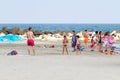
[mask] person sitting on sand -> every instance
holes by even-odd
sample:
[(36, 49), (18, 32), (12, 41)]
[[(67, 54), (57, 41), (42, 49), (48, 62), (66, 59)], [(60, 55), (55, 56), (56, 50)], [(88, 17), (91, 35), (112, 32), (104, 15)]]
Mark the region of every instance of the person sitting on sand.
[(68, 56), (68, 45), (67, 47), (68, 43), (68, 40), (66, 36), (64, 36), (63, 43), (63, 50), (62, 54), (64, 54), (64, 53), (65, 48)]
[(91, 39), (94, 35), (95, 36), (94, 28), (93, 30), (92, 28)]
[(79, 50), (81, 55), (81, 43), (79, 39), (79, 36), (77, 34), (76, 39), (76, 55), (78, 55)]
[(33, 35), (32, 29), (33, 28), (29, 27), (27, 33), (26, 32), (27, 37), (27, 41), (28, 49), (28, 54), (30, 54), (30, 47), (32, 47), (33, 55), (35, 55), (34, 42), (33, 37), (34, 39), (34, 33)]

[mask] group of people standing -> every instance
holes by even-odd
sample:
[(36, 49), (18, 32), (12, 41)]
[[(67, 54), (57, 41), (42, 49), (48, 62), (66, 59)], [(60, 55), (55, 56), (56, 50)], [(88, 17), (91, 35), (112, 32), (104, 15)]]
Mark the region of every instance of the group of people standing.
[[(94, 51), (96, 49), (98, 52), (105, 53), (108, 55), (111, 55), (113, 51), (112, 50), (112, 46), (115, 42), (114, 38), (114, 34), (112, 35), (111, 36), (110, 32), (106, 32), (104, 33), (101, 31), (97, 32), (99, 31), (94, 32), (94, 30), (92, 30), (91, 35), (89, 34), (88, 30), (85, 30), (83, 33), (84, 41), (84, 45), (85, 51), (88, 51), (90, 48), (90, 51)], [(72, 41), (73, 52), (77, 51), (76, 52), (77, 56), (79, 51), (81, 54), (82, 50), (81, 48), (84, 46), (81, 45), (81, 41), (79, 39), (79, 35), (76, 35), (75, 31), (72, 31), (73, 37), (72, 35), (72, 39), (71, 43)], [(68, 55), (68, 51), (67, 46), (68, 41), (66, 37), (67, 36), (64, 36), (63, 45), (63, 53), (64, 55), (64, 51), (65, 47)], [(87, 43), (91, 42), (90, 43), (90, 44)]]
[[(72, 37), (72, 42), (71, 40), (72, 44), (71, 44), (73, 48), (73, 51), (71, 52), (75, 52), (76, 51), (77, 56), (80, 52), (80, 55), (82, 51), (81, 48), (81, 41), (78, 39), (80, 38), (79, 35), (76, 35), (74, 29), (72, 32), (73, 36)], [(68, 46), (67, 48), (68, 44), (68, 40), (65, 34), (63, 41), (63, 50), (62, 54), (64, 54), (64, 53), (65, 48), (68, 55)]]
[(94, 51), (95, 46), (97, 50), (102, 53), (106, 53), (107, 55), (111, 55), (113, 53), (112, 46), (115, 42), (114, 35), (115, 34), (110, 34), (110, 32), (106, 32), (104, 33), (101, 31), (97, 32), (99, 31), (94, 32), (93, 30), (92, 34), (93, 34), (91, 37), (91, 44), (90, 45), (91, 51)]
[[(90, 47), (91, 52), (92, 51), (96, 50), (95, 49), (99, 52), (109, 54), (107, 55), (111, 55), (112, 53), (111, 49), (113, 44), (115, 43), (114, 36), (113, 38), (114, 34), (112, 35), (108, 32), (102, 33), (104, 32), (100, 31), (98, 32), (97, 30), (95, 33), (93, 29), (91, 35), (89, 34), (88, 30), (86, 30), (83, 32), (84, 42), (84, 47), (85, 51), (88, 51)], [(72, 33), (73, 34), (71, 44), (73, 48), (73, 51), (71, 52), (75, 52), (75, 50), (77, 55), (80, 53), (81, 54), (83, 46), (82, 47), (81, 42), (80, 38), (79, 40), (80, 36), (75, 34), (77, 33), (73, 30)], [(33, 28), (29, 27), (27, 33), (26, 32), (27, 37), (28, 53), (29, 55), (30, 53), (30, 49), (31, 51), (30, 47), (32, 47), (33, 55), (35, 55), (35, 50), (34, 46), (35, 46), (33, 38), (34, 38), (34, 33), (33, 35), (32, 29)], [(63, 42), (63, 49), (62, 53), (63, 55), (66, 49), (66, 51), (67, 55), (68, 53), (68, 44), (69, 42), (66, 35), (64, 35), (64, 38), (62, 44)], [(90, 42), (90, 44), (87, 43)]]

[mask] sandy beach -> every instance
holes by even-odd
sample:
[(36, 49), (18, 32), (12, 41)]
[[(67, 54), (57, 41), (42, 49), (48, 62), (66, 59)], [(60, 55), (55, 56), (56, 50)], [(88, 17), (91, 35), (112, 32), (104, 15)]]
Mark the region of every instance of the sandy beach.
[[(113, 55), (109, 56), (95, 51), (94, 52), (88, 51), (90, 52), (84, 52), (80, 55), (76, 55), (76, 53), (74, 52), (72, 52), (72, 49), (69, 43), (69, 55), (61, 55), (61, 50), (62, 52), (61, 45), (62, 47), (61, 42), (47, 42), (45, 43), (44, 41), (38, 42), (36, 44), (36, 56), (32, 56), (27, 54), (27, 50), (25, 40), (24, 42), (6, 43), (0, 43), (1, 44), (0, 49), (0, 71), (1, 71), (0, 76), (0, 80), (76, 80), (97, 80), (120, 80), (120, 76), (119, 78), (120, 72), (120, 68), (119, 70), (120, 64), (120, 55), (118, 54)], [(10, 52), (12, 50), (17, 50), (19, 54), (15, 56), (6, 56), (6, 53)], [(55, 44), (55, 48), (44, 48), (44, 45), (48, 45), (50, 44)]]
[(120, 8), (120, 0), (0, 0), (0, 12), (1, 10), (0, 17), (0, 80), (120, 80)]

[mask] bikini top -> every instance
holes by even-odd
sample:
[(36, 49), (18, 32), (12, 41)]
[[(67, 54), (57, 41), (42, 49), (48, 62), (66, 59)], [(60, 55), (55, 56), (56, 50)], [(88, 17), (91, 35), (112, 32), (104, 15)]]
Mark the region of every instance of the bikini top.
[(63, 43), (68, 43), (68, 41), (69, 40), (65, 39), (64, 38)]

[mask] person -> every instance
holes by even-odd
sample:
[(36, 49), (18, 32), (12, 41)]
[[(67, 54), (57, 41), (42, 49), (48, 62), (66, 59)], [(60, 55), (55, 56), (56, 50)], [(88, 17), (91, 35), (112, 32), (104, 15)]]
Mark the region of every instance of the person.
[(65, 48), (68, 56), (68, 40), (66, 36), (64, 36), (63, 43), (63, 50), (62, 54), (64, 54), (64, 53)]
[(98, 45), (99, 47), (98, 48), (99, 52), (103, 52), (102, 47), (103, 44), (102, 39), (102, 31), (99, 32), (98, 41)]
[(32, 29), (33, 28), (29, 27), (27, 33), (26, 32), (27, 37), (27, 41), (28, 51), (29, 56), (30, 54), (30, 47), (32, 47), (33, 55), (35, 55), (35, 50), (34, 46), (35, 46), (33, 38), (34, 38), (34, 33), (33, 35)]
[(108, 39), (107, 48), (106, 54), (111, 55), (113, 51), (112, 50), (112, 46), (115, 42), (113, 35), (110, 35), (109, 31), (108, 33), (108, 37), (107, 41)]
[(78, 55), (79, 50), (81, 55), (81, 43), (79, 39), (79, 36), (77, 34), (76, 39), (76, 55)]
[(99, 32), (97, 31), (96, 30), (95, 35), (96, 44), (96, 48), (99, 52)]
[(89, 38), (88, 30), (85, 30), (84, 35), (83, 33), (84, 37), (84, 40), (86, 51), (88, 51), (88, 36)]
[(94, 49), (96, 42), (94, 36), (92, 36), (91, 43), (90, 45), (91, 51), (94, 51)]
[(103, 45), (101, 45), (105, 48), (104, 52), (106, 52), (107, 48), (108, 38), (108, 32), (105, 32), (104, 36), (102, 38)]
[(72, 37), (72, 47), (74, 48), (73, 52), (75, 52), (76, 40), (76, 35), (74, 29), (72, 32), (73, 36)]
[(95, 36), (94, 28), (93, 30), (92, 28), (91, 38)]

